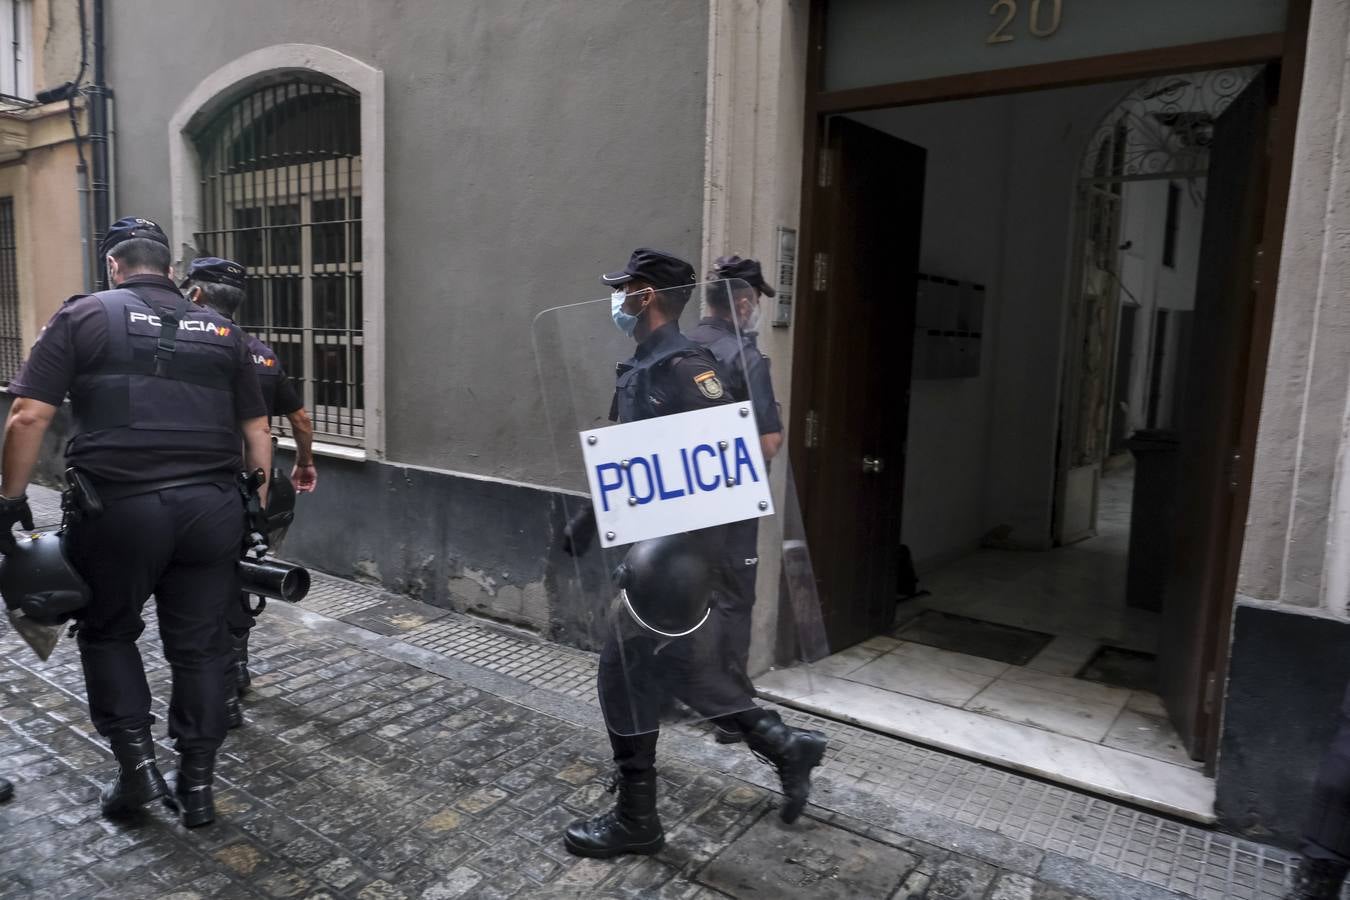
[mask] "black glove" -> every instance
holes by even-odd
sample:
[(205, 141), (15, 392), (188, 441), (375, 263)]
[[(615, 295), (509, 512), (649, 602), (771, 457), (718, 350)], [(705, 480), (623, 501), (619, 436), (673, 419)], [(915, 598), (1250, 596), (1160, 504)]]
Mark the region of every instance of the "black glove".
[(588, 550), (596, 535), (596, 527), (594, 509), (590, 503), (586, 503), (580, 511), (568, 522), (563, 531), (562, 546), (563, 551), (571, 556), (576, 557), (582, 556)]
[(251, 526), (245, 533), (241, 555), (241, 559), (260, 559), (267, 555), (270, 545), (266, 532), (251, 530)]
[(26, 495), (22, 495), (16, 498), (9, 498), (0, 496), (0, 528), (3, 532), (0, 536), (0, 550), (14, 546), (15, 542), (12, 532), (13, 527), (16, 523), (22, 525), (25, 530), (31, 531), (35, 528), (31, 512)]

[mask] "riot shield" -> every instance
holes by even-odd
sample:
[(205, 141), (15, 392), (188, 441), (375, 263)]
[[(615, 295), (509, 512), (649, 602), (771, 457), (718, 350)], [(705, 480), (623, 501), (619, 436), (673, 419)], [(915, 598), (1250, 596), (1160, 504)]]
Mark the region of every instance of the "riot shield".
[[(756, 706), (748, 656), (756, 621), (776, 666), (817, 659), (827, 653), (808, 557), (795, 516), (777, 514), (783, 497), (794, 497), (785, 460), (766, 461), (761, 443), (753, 378), (744, 377), (754, 341), (733, 311), (742, 282), (719, 281), (664, 290), (629, 286), (628, 297), (582, 301), (547, 309), (534, 319), (532, 336), (546, 427), (563, 504), (563, 565), (575, 568), (568, 582), (585, 588), (584, 604), (603, 616), (598, 692), (609, 730), (626, 735), (652, 732), (664, 721), (713, 720), (722, 730), (737, 731), (736, 716)], [(760, 543), (775, 549), (775, 571), (759, 571)], [(707, 347), (687, 335), (696, 329), (722, 339)], [(757, 592), (762, 609), (754, 613)]]

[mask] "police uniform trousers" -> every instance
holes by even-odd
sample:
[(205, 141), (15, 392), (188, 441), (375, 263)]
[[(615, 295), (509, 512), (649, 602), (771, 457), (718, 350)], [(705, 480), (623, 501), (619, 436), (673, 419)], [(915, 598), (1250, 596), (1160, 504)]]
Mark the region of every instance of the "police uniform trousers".
[(226, 622), (226, 607), (239, 601), (237, 565), (243, 538), (244, 510), (238, 488), (229, 483), (182, 486), (106, 501), (102, 515), (71, 526), (68, 545), (72, 562), (90, 585), (92, 598), (77, 631), (92, 721), (101, 735), (147, 727), (153, 722), (150, 694), (137, 642), (145, 627), (141, 614), (149, 595), (155, 595), (160, 636), (173, 679), (167, 730), (179, 752), (217, 749), (226, 735), (225, 681), (230, 652)]
[(235, 600), (227, 605), (226, 617), (228, 630), (231, 635), (237, 638), (245, 636), (255, 626), (256, 620), (245, 608), (244, 604), (249, 603), (252, 599), (250, 595), (241, 593)]
[(1337, 731), (1323, 759), (1316, 779), (1305, 829), (1303, 853), (1309, 858), (1328, 860), (1350, 865), (1350, 690), (1348, 690), (1340, 711)]
[(728, 657), (719, 619), (715, 614), (696, 632), (686, 637), (669, 640), (645, 634), (626, 633), (622, 626), (611, 622), (610, 634), (602, 649), (597, 676), (598, 691), (616, 761), (621, 770), (636, 772), (654, 767), (661, 712), (675, 699), (726, 731), (748, 731), (767, 713), (755, 705), (753, 695), (745, 688), (744, 670)]
[(755, 588), (758, 565), (758, 518), (742, 521), (723, 526), (723, 561), (722, 584), (716, 609), (721, 621), (722, 637), (728, 655), (742, 674), (746, 673), (752, 630), (752, 617), (755, 600)]

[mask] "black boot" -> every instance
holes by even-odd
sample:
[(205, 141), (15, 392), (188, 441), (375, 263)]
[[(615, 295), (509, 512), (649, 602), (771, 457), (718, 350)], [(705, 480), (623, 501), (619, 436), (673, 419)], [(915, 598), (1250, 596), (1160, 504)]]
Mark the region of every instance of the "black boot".
[(9, 801), (14, 796), (14, 789), (12, 783), (3, 777), (0, 777), (0, 803)]
[(154, 746), (149, 727), (133, 731), (123, 731), (110, 736), (110, 743), (119, 766), (118, 776), (104, 788), (101, 795), (101, 809), (105, 815), (115, 816), (129, 813), (167, 794), (167, 786), (157, 767)]
[(566, 849), (574, 855), (595, 858), (608, 858), (624, 854), (654, 854), (664, 845), (664, 834), (656, 808), (656, 773), (653, 768), (636, 773), (620, 771), (610, 788), (611, 793), (617, 785), (618, 799), (614, 809), (588, 820), (579, 820), (569, 825), (564, 838)]
[(231, 642), (235, 657), (233, 671), (238, 694), (241, 696), (248, 691), (251, 683), (251, 676), (248, 669), (248, 649), (249, 631), (245, 630), (242, 634), (231, 633)]
[(1341, 894), (1342, 885), (1350, 868), (1342, 863), (1330, 860), (1304, 858), (1295, 874), (1293, 886), (1290, 892), (1285, 896), (1285, 900), (1337, 900)]
[(718, 744), (733, 744), (742, 742), (744, 738), (742, 731), (724, 729), (719, 725), (714, 725), (715, 739)]
[(790, 824), (800, 816), (808, 800), (811, 784), (811, 770), (822, 762), (827, 742), (825, 735), (819, 732), (794, 728), (783, 723), (776, 713), (768, 713), (746, 733), (746, 742), (755, 755), (777, 768), (785, 801), (780, 811), (781, 821)]
[(241, 704), (237, 695), (231, 693), (226, 700), (227, 728), (234, 729), (243, 725), (243, 720)]
[(212, 788), (214, 761), (214, 753), (210, 751), (190, 751), (180, 755), (179, 767), (175, 779), (175, 788), (172, 798), (166, 797), (166, 804), (177, 809), (185, 827), (192, 828), (203, 826), (215, 821), (215, 813)]

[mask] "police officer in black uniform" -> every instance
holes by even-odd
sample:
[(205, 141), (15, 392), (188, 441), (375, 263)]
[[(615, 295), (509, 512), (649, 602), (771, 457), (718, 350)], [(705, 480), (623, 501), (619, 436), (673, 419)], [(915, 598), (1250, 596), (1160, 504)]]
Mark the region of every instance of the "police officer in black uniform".
[[(827, 739), (821, 733), (788, 727), (776, 713), (757, 707), (733, 666), (708, 665), (724, 647), (712, 621), (692, 635), (674, 640), (628, 639), (612, 628), (602, 651), (597, 684), (618, 772), (616, 808), (591, 819), (574, 822), (565, 833), (565, 847), (575, 855), (598, 858), (658, 852), (665, 840), (656, 807), (656, 750), (663, 690), (686, 688), (676, 699), (711, 717), (725, 730), (743, 733), (751, 750), (777, 768), (786, 800), (779, 814), (785, 822), (793, 823), (805, 807), (810, 787), (810, 772), (822, 760)], [(706, 408), (730, 402), (712, 355), (679, 332), (678, 319), (696, 281), (692, 265), (658, 249), (638, 248), (623, 270), (602, 277), (614, 290), (612, 313), (616, 326), (638, 342), (634, 357), (619, 365), (611, 419), (623, 423)], [(721, 529), (695, 533), (714, 547), (721, 539)], [(713, 634), (714, 653), (700, 653), (696, 642)], [(580, 552), (573, 533), (570, 552)], [(716, 560), (716, 550), (708, 549), (705, 558)]]
[[(120, 769), (101, 795), (105, 815), (126, 814), (160, 797), (178, 808), (187, 827), (213, 821), (212, 785), (215, 754), (226, 733), (224, 694), (229, 645), (224, 613), (240, 594), (237, 566), (245, 538), (244, 504), (237, 481), (241, 468), (270, 470), (271, 444), (266, 409), (241, 331), (220, 314), (191, 305), (172, 282), (169, 241), (157, 224), (142, 218), (116, 221), (100, 246), (114, 290), (69, 299), (45, 327), (9, 391), (15, 397), (5, 429), (0, 526), (7, 530), (30, 514), (24, 494), (39, 455), (43, 435), (67, 393), (71, 397), (74, 425), (66, 450), (67, 463), (92, 482), (104, 510), (71, 525), (66, 538), (71, 561), (90, 586), (92, 596), (77, 629), (92, 723), (109, 741)], [(152, 592), (156, 598), (159, 631), (174, 679), (167, 726), (180, 759), (172, 796), (156, 766), (149, 688), (136, 642), (144, 627), (140, 612)]]
[[(774, 395), (768, 359), (757, 346), (761, 296), (774, 297), (775, 291), (764, 279), (759, 261), (732, 256), (718, 258), (708, 280), (726, 282), (726, 286), (714, 286), (707, 291), (708, 313), (687, 336), (711, 352), (725, 376), (727, 392), (735, 402), (750, 402), (754, 410), (764, 458), (771, 461), (782, 446), (783, 432), (779, 406)], [(758, 519), (751, 519), (725, 526), (724, 563), (730, 575), (726, 594), (716, 608), (722, 620), (722, 634), (730, 653), (743, 672), (748, 666), (758, 559)], [(733, 743), (743, 739), (739, 732), (717, 729), (718, 742)]]
[[(290, 424), (296, 445), (296, 461), (290, 477), (298, 493), (312, 492), (318, 482), (313, 453), (313, 425), (300, 396), (273, 349), (255, 336), (247, 334), (245, 339), (270, 417), (286, 416)], [(190, 300), (199, 305), (208, 307), (233, 322), (246, 297), (245, 288), (246, 268), (235, 262), (214, 257), (202, 257), (193, 261), (181, 286)], [(230, 670), (234, 688), (227, 691), (227, 711), (230, 728), (243, 723), (237, 698), (247, 691), (251, 678), (248, 669), (248, 637), (255, 620), (242, 603), (229, 604), (227, 616), (234, 659)]]
[(1315, 782), (1311, 808), (1304, 830), (1303, 858), (1295, 876), (1294, 887), (1285, 900), (1335, 900), (1341, 896), (1342, 887), (1350, 870), (1350, 691), (1347, 691), (1340, 713), (1339, 727), (1323, 759)]

